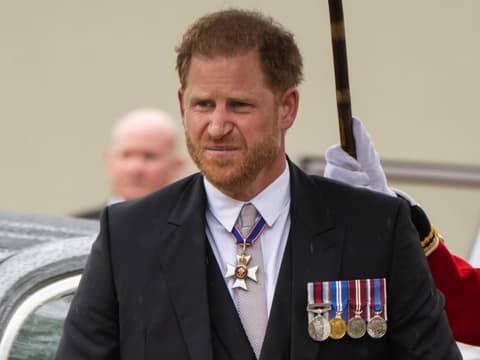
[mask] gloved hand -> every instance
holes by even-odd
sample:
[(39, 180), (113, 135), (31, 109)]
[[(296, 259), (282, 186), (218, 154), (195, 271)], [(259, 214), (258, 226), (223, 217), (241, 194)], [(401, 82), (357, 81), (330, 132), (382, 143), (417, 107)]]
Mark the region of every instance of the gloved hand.
[(356, 187), (365, 187), (375, 191), (383, 193), (390, 196), (403, 198), (410, 203), (411, 211), (411, 218), (418, 232), (421, 245), (427, 256), (437, 248), (439, 241), (439, 236), (434, 228), (431, 224), (424, 210), (418, 205), (414, 201), (410, 196), (397, 190), (393, 191), (388, 185), (384, 171), (381, 166), (378, 154), (368, 133), (361, 122), (358, 118), (353, 117), (353, 134), (355, 139), (357, 159), (355, 159), (345, 152), (340, 145), (334, 145), (328, 148), (325, 155), (326, 161), (326, 166), (324, 172), (325, 177), (341, 181)]
[(370, 136), (359, 119), (353, 117), (353, 134), (355, 139), (356, 147), (357, 159), (355, 159), (345, 152), (340, 145), (334, 145), (328, 148), (325, 155), (326, 161), (326, 166), (324, 172), (325, 177), (344, 182), (357, 187), (366, 187), (372, 190), (396, 197), (395, 192), (388, 187), (385, 175), (380, 163), (379, 157), (371, 140)]

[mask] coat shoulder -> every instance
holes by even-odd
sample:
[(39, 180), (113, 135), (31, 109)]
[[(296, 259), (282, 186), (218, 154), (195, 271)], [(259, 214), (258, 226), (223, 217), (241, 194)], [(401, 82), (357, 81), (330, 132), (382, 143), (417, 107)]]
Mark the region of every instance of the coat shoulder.
[(343, 204), (345, 201), (351, 204), (355, 203), (359, 206), (374, 206), (381, 205), (389, 207), (393, 206), (394, 207), (399, 206), (404, 200), (397, 198), (366, 188), (355, 187), (343, 182), (321, 176), (308, 174), (294, 165), (292, 169), (293, 177), (294, 181), (302, 188), (310, 186), (321, 194), (321, 197), (329, 204)]
[(155, 214), (155, 218), (169, 217), (168, 216), (185, 194), (193, 194), (196, 192), (200, 192), (203, 188), (202, 176), (197, 173), (181, 179), (163, 188), (143, 197), (137, 199), (121, 202), (123, 203), (114, 204), (108, 207), (108, 212), (111, 218), (124, 219), (144, 219), (151, 218), (150, 214)]

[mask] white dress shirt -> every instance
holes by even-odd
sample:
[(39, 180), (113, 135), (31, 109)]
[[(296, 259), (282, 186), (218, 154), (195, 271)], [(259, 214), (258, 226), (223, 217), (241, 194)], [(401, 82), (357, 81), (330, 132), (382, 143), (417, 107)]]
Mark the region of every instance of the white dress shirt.
[[(257, 241), (261, 241), (262, 247), (268, 315), (269, 316), (276, 284), (290, 228), (289, 206), (291, 197), (290, 192), (290, 176), (287, 164), (285, 169), (279, 177), (254, 198), (247, 202), (239, 201), (229, 197), (217, 189), (204, 178), (204, 184), (207, 197), (206, 226), (206, 234), (221, 271), (225, 275), (228, 263), (235, 266), (237, 261), (236, 257), (239, 252), (239, 246), (235, 242), (231, 233), (242, 207), (246, 203), (252, 203), (266, 222), (267, 226)], [(225, 279), (226, 285), (238, 310), (237, 291), (245, 291), (237, 288), (232, 290), (234, 279), (230, 277)]]

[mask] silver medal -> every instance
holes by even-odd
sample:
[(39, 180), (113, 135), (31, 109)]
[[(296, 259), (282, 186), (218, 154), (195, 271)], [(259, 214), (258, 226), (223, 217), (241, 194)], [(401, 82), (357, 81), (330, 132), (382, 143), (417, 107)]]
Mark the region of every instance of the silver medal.
[(381, 317), (378, 314), (371, 318), (367, 324), (367, 331), (369, 335), (373, 338), (378, 339), (382, 337), (386, 334), (387, 330), (387, 322)]
[(350, 337), (354, 339), (358, 339), (364, 336), (367, 330), (367, 328), (365, 320), (358, 314), (357, 314), (347, 322), (347, 332)]
[(308, 326), (308, 330), (310, 337), (314, 340), (318, 341), (322, 341), (326, 340), (329, 336), (331, 331), (331, 327), (329, 322), (326, 318), (321, 315), (317, 315), (309, 322)]

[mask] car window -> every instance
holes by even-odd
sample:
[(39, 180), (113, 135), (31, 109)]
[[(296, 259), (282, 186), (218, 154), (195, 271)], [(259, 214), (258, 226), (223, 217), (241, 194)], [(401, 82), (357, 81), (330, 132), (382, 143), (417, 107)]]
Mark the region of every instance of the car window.
[(47, 360), (54, 359), (63, 329), (63, 323), (68, 311), (69, 306), (74, 294), (69, 294), (52, 300), (42, 305), (29, 315), (23, 324), (14, 342), (8, 360)]
[(31, 294), (14, 310), (6, 327), (0, 343), (0, 360), (47, 360), (54, 359), (63, 330), (63, 324), (81, 275), (75, 275), (51, 283), (38, 289)]

